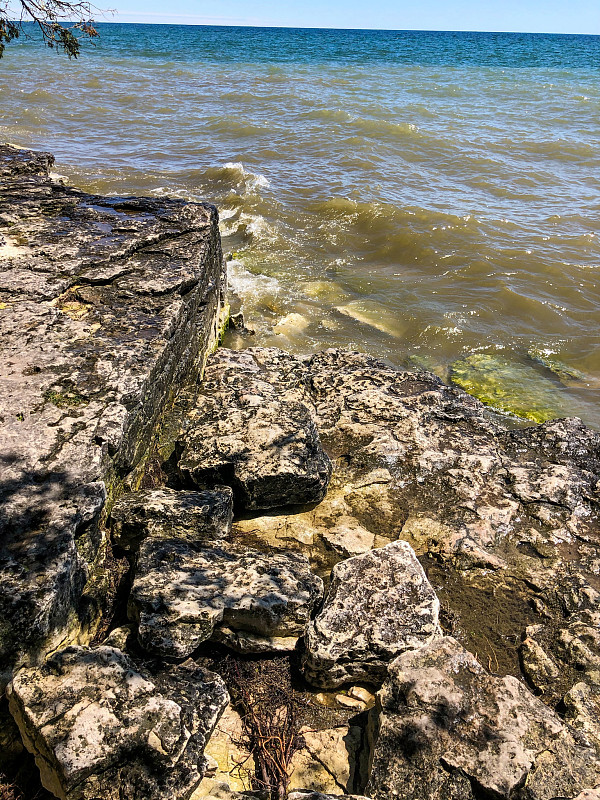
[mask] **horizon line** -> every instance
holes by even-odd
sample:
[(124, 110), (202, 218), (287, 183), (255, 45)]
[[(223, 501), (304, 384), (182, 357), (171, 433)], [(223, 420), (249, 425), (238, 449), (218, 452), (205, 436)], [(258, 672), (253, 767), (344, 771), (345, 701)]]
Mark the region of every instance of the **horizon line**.
[[(122, 25), (145, 25), (150, 26), (159, 25), (183, 27), (212, 27), (294, 30), (365, 32), (416, 33), (466, 33), (499, 34), (534, 35), (551, 36), (600, 36), (600, 33), (547, 31), (505, 30), (458, 29), (398, 28), (370, 28), (314, 26), (301, 26), (248, 22), (197, 22), (147, 21), (93, 20), (94, 24), (101, 25), (117, 24)], [(129, 12), (120, 12), (126, 14)]]

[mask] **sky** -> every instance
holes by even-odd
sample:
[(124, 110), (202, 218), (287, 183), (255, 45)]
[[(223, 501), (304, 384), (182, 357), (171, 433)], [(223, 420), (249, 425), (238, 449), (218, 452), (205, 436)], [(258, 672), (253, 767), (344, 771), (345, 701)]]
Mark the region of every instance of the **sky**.
[(95, 0), (97, 6), (114, 8), (117, 13), (103, 17), (105, 21), (193, 24), (344, 28), (368, 28), (402, 30), (462, 30), (600, 34), (600, 0), (482, 0), (380, 0), (370, 3), (359, 0), (306, 0), (288, 4), (280, 0), (229, 0), (225, 3), (204, 3), (199, 0), (156, 0)]

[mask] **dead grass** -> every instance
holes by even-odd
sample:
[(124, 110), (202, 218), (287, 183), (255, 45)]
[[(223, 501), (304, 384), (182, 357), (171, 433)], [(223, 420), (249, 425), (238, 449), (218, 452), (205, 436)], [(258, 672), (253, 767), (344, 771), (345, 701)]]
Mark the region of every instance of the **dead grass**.
[(281, 658), (270, 660), (244, 660), (229, 656), (218, 666), (227, 683), (233, 701), (241, 716), (244, 728), (244, 740), (238, 743), (252, 754), (255, 766), (255, 773), (251, 779), (253, 789), (265, 790), (273, 800), (281, 800), (286, 797), (291, 774), (291, 763), (294, 753), (304, 746), (304, 741), (299, 732), (303, 724), (305, 699), (302, 693), (296, 690), (292, 684), (291, 668), (289, 659)]
[(22, 794), (18, 790), (16, 786), (6, 780), (5, 776), (0, 775), (0, 800), (22, 800)]

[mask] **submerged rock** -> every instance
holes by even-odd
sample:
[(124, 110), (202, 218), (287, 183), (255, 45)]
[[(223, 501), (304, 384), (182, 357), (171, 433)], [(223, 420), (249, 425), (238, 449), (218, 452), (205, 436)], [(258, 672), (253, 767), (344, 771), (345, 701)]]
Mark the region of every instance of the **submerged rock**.
[(304, 556), (293, 553), (263, 553), (244, 547), (225, 543), (208, 546), (196, 545), (189, 541), (149, 538), (141, 543), (136, 573), (129, 604), (131, 618), (139, 623), (139, 641), (147, 651), (163, 656), (181, 658), (189, 655), (205, 640), (213, 638), (243, 652), (260, 652), (294, 648), (298, 638), (304, 633), (313, 609), (323, 596), (323, 582), (311, 572), (308, 560)]
[(476, 353), (454, 362), (451, 369), (451, 378), (454, 383), (484, 403), (498, 410), (540, 423), (566, 415), (566, 406), (557, 388), (535, 371), (522, 365), (485, 353)]
[[(179, 445), (182, 450), (177, 466), (184, 480), (203, 488), (221, 483), (232, 485), (237, 502), (247, 509), (264, 509), (300, 503), (319, 502), (325, 496), (331, 473), (331, 464), (321, 445), (312, 410), (303, 400), (301, 392), (293, 389), (287, 393), (278, 391), (259, 370), (250, 365), (250, 369), (237, 380), (235, 370), (228, 369), (226, 353), (208, 367), (194, 405), (188, 416), (186, 431)], [(234, 366), (244, 355), (236, 355), (233, 360)]]
[(11, 711), (19, 726), (25, 745), (35, 756), (44, 787), (63, 800), (120, 800), (125, 797), (135, 800), (184, 800), (190, 797), (207, 768), (203, 753), (208, 739), (229, 698), (224, 684), (220, 677), (199, 667), (191, 661), (152, 676), (119, 650), (109, 647), (93, 649), (73, 646), (58, 652), (41, 668), (19, 670), (8, 690)]
[(594, 749), (554, 712), (533, 696), (519, 680), (510, 676), (500, 678), (488, 674), (475, 658), (449, 636), (418, 650), (405, 652), (391, 664), (388, 678), (379, 695), (381, 710), (370, 781), (367, 790), (375, 800), (387, 800), (395, 795), (407, 800), (474, 800), (483, 796), (516, 800), (551, 800), (574, 797), (585, 789), (592, 789), (600, 784), (600, 762)]
[(0, 689), (9, 680), (14, 667), (40, 659), (67, 637), (91, 639), (108, 604), (109, 582), (105, 565), (110, 550), (98, 526), (105, 502), (126, 479), (136, 483), (136, 472), (148, 450), (160, 418), (182, 381), (195, 377), (216, 338), (224, 281), (217, 212), (213, 206), (173, 200), (95, 196), (53, 182), (48, 175), (52, 156), (0, 146), (0, 340), (1, 344), (0, 405), (2, 432), (0, 448)]
[(439, 603), (412, 548), (405, 542), (399, 541), (339, 563), (333, 569), (329, 591), (321, 611), (308, 627), (305, 639), (306, 651), (303, 661), (303, 671), (308, 681), (318, 686), (330, 688), (353, 681), (381, 682), (385, 676), (388, 663), (403, 651), (422, 647), (440, 632), (438, 621)]
[(142, 539), (148, 536), (167, 538), (188, 538), (192, 541), (209, 541), (223, 538), (230, 532), (233, 513), (233, 497), (230, 487), (218, 487), (214, 490), (201, 492), (185, 491), (177, 491), (167, 488), (130, 493), (116, 503), (111, 513), (113, 543), (126, 550), (136, 549)]
[(553, 355), (551, 351), (547, 351), (533, 347), (528, 350), (529, 357), (535, 362), (539, 363), (551, 372), (566, 386), (589, 385), (594, 382), (592, 378), (579, 370), (569, 366), (564, 362)]

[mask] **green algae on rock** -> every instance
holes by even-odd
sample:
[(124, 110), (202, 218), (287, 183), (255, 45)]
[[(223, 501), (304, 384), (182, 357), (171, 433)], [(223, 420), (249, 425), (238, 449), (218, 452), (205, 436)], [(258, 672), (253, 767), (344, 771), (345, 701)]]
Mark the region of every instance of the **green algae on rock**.
[(502, 412), (540, 423), (566, 415), (566, 410), (558, 389), (532, 369), (520, 364), (486, 353), (475, 353), (453, 363), (450, 374), (452, 382), (484, 403)]

